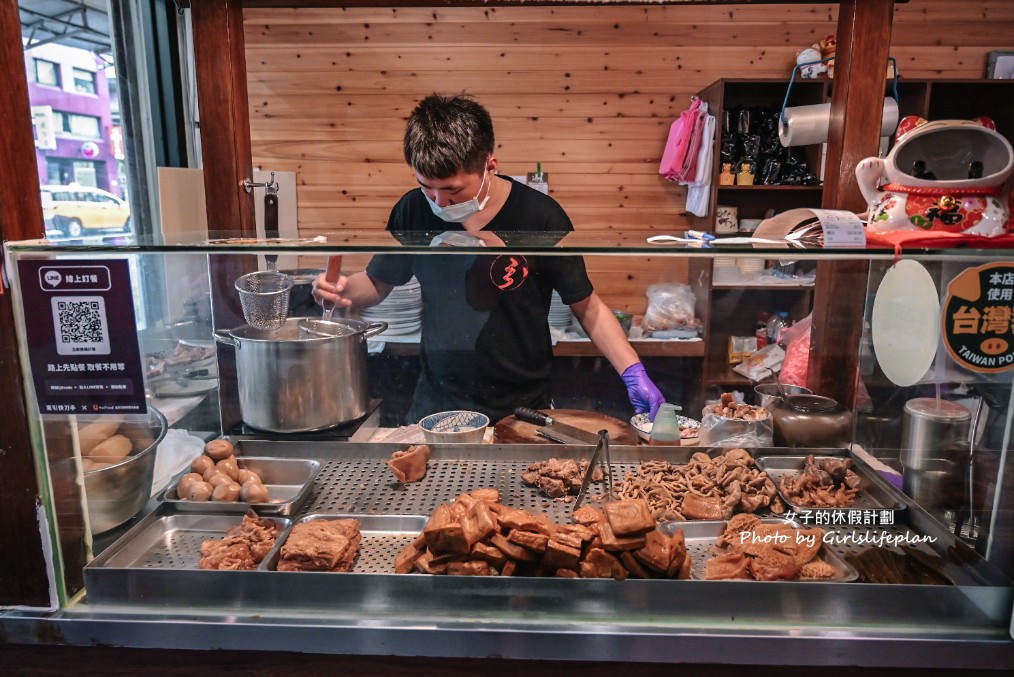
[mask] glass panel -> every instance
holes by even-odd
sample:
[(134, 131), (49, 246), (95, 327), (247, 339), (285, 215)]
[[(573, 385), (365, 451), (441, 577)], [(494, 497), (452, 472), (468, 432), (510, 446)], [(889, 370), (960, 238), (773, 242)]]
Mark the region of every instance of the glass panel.
[[(122, 162), (127, 153), (123, 143), (113, 61), (108, 34), (99, 40), (96, 32), (109, 29), (102, 3), (94, 3), (85, 10), (95, 19), (86, 31), (68, 31), (66, 36), (55, 35), (44, 39), (27, 27), (24, 36), (27, 40), (39, 41), (37, 45), (25, 44), (25, 58), (36, 74), (29, 86), (36, 140), (36, 156), (41, 186), (59, 186), (80, 185), (106, 190), (120, 197), (125, 197), (127, 163)], [(46, 220), (46, 236), (53, 239), (98, 239), (111, 236), (111, 231), (101, 228), (87, 228), (71, 236), (68, 221), (58, 214), (55, 219)], [(60, 73), (66, 74), (66, 83), (61, 82)], [(120, 239), (125, 235), (117, 229)]]
[(78, 136), (93, 138), (101, 138), (100, 127), (100, 121), (98, 117), (74, 114), (69, 114), (69, 121), (70, 133)]
[(74, 81), (74, 87), (76, 92), (86, 94), (90, 94), (94, 95), (96, 92), (96, 75), (94, 72), (76, 68), (72, 70)]
[(61, 87), (60, 71), (57, 63), (40, 59), (34, 59), (35, 69), (35, 81), (40, 84), (55, 87)]
[[(518, 479), (547, 449), (505, 443), (446, 445), (430, 460), (423, 491), (393, 490), (383, 465), (400, 445), (384, 440), (428, 408), (449, 403), (419, 386), (423, 352), (430, 367), (466, 372), (513, 387), (510, 354), (545, 365), (557, 416), (574, 411), (625, 424), (634, 414), (621, 379), (549, 292), (568, 283), (551, 275), (581, 256), (590, 269), (651, 277), (651, 283), (671, 285), (736, 274), (738, 282), (678, 290), (682, 308), (647, 297), (641, 284), (604, 299), (607, 307), (632, 316), (627, 336), (654, 383), (697, 427), (688, 446), (645, 446), (636, 435), (611, 449), (615, 483), (634, 492), (643, 459), (683, 467), (695, 452), (716, 455), (744, 447), (772, 481), (779, 500), (736, 501), (732, 511), (752, 509), (765, 520), (793, 519), (800, 528), (821, 527), (827, 562), (861, 581), (779, 583), (643, 581), (651, 592), (630, 583), (596, 590), (596, 605), (587, 605), (589, 582), (572, 582), (579, 594), (537, 612), (578, 622), (640, 623), (649, 617), (654, 628), (676, 628), (692, 616), (696, 628), (834, 626), (854, 635), (960, 626), (964, 636), (1004, 635), (1009, 624), (1012, 595), (1011, 485), (1006, 456), (1012, 425), (1011, 321), (1014, 263), (1000, 251), (927, 251), (893, 262), (896, 254), (792, 250), (790, 263), (784, 249), (686, 249), (639, 245), (619, 248), (577, 234), (531, 244), (520, 234), (502, 233), (508, 248), (431, 247), (401, 234), (369, 248), (351, 233), (340, 234), (356, 246), (296, 242), (280, 245), (200, 242), (79, 248), (51, 243), (8, 243), (10, 270), (36, 262), (106, 265), (127, 255), (131, 271), (164, 270), (163, 288), (167, 313), (136, 333), (146, 393), (173, 433), (192, 438), (196, 456), (207, 440), (225, 436), (249, 459), (280, 456), (326, 466), (316, 493), (294, 513), (369, 514), (384, 517), (427, 514), (466, 491), (487, 486), (499, 488), (502, 502), (570, 524), (573, 503), (550, 501)], [(349, 318), (388, 322), (388, 330), (368, 340), (364, 360), (371, 414), (319, 430), (272, 432), (262, 417), (277, 415), (290, 397), (305, 416), (323, 400), (300, 392), (322, 379), (331, 394), (349, 371), (308, 354), (245, 357), (253, 337), (234, 284), (245, 273), (269, 269), (259, 254), (294, 254), (301, 272), (283, 310), (289, 321), (321, 315), (307, 288), (330, 255), (342, 254), (342, 273), (354, 276), (383, 253), (386, 269), (414, 274), (386, 306), (352, 310)], [(765, 402), (755, 388), (771, 375), (729, 362), (729, 337), (757, 337), (758, 313), (785, 311), (787, 328), (772, 335), (785, 353), (778, 370), (784, 383), (805, 385), (809, 354), (827, 350), (804, 332), (813, 301), (815, 264), (836, 259), (871, 259), (870, 273), (856, 272), (851, 283), (868, 289), (864, 307), (839, 310), (841, 323), (869, 324), (859, 359), (857, 400), (818, 407), (777, 395)], [(359, 562), (370, 567), (322, 586), (293, 582), (279, 595), (274, 577), (229, 589), (229, 605), (257, 607), (266, 617), (334, 603), (353, 586), (381, 586), (390, 605), (435, 615), (460, 613), (461, 594), (483, 599), (477, 614), (494, 613), (522, 592), (534, 599), (561, 582), (522, 575), (508, 585), (447, 577), (449, 595), (419, 595), (419, 577), (389, 577), (399, 546), (372, 559), (362, 550)], [(38, 448), (60, 510), (61, 550), (70, 581), (89, 555), (80, 498), (91, 502), (88, 524), (107, 517), (88, 481), (95, 471), (84, 426), (118, 420), (45, 413)], [(172, 567), (155, 551), (149, 559), (103, 564), (103, 554), (136, 551), (121, 540), (138, 519), (129, 513), (124, 524), (96, 533), (86, 604), (123, 603), (139, 613), (220, 602), (194, 596), (190, 585), (160, 585), (160, 577), (197, 571), (197, 551), (172, 550)], [(823, 510), (794, 480), (810, 454), (848, 459), (859, 484), (834, 492), (849, 505)], [(37, 361), (41, 344), (28, 333), (54, 325), (46, 303), (26, 303), (36, 277), (13, 275), (22, 358)], [(508, 300), (481, 304), (495, 277), (489, 270), (505, 254), (530, 274)], [(698, 576), (705, 576), (715, 534), (701, 535), (703, 519), (681, 521)], [(53, 375), (33, 364), (31, 408), (54, 405)], [(490, 411), (490, 442), (512, 417), (484, 402), (478, 389), (469, 410)], [(724, 393), (760, 418), (737, 418), (714, 407)], [(681, 509), (669, 488), (652, 494), (659, 515)], [(157, 485), (180, 477), (194, 457), (184, 452)], [(980, 313), (975, 343), (953, 322)], [(134, 423), (154, 439), (163, 428), (156, 415)], [(952, 421), (933, 413), (937, 399), (961, 414)], [(163, 496), (136, 511), (158, 510), (174, 498)], [(257, 382), (272, 374), (292, 379), (284, 385)], [(148, 279), (131, 285), (135, 303)], [(144, 600), (131, 598), (130, 589), (145, 589)], [(569, 447), (559, 446), (548, 453), (567, 457)], [(85, 470), (85, 496), (75, 478)], [(270, 332), (254, 340), (283, 341)], [(737, 614), (722, 605), (736, 598)]]

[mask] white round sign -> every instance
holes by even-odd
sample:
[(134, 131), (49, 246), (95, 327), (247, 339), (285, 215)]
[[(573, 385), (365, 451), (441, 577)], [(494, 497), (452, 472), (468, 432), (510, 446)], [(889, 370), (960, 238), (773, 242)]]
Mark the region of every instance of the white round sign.
[(940, 308), (939, 295), (932, 277), (920, 263), (910, 260), (901, 260), (886, 273), (875, 295), (871, 325), (873, 346), (879, 365), (886, 376), (898, 386), (910, 386), (922, 379), (932, 365), (938, 346), (940, 327)]

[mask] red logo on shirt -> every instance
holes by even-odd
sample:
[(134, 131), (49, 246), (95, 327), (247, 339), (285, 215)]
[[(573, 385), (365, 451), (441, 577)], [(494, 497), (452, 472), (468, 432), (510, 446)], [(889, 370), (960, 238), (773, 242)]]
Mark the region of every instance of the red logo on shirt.
[(521, 287), (528, 276), (529, 270), (527, 261), (524, 256), (504, 255), (496, 258), (490, 266), (490, 278), (493, 284), (500, 290), (513, 291)]

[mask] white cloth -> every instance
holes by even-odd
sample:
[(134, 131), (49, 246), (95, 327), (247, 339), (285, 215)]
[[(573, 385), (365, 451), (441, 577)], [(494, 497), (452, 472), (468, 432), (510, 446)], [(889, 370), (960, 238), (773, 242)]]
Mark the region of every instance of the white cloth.
[(181, 429), (169, 429), (156, 451), (156, 455), (151, 496), (155, 495), (165, 487), (175, 476), (186, 468), (198, 457), (203, 453), (205, 441), (201, 438), (191, 435)]
[(687, 211), (699, 217), (707, 217), (710, 199), (711, 181), (714, 152), (714, 142), (716, 127), (716, 116), (708, 115), (705, 122), (694, 181), (688, 184), (688, 189), (686, 203)]

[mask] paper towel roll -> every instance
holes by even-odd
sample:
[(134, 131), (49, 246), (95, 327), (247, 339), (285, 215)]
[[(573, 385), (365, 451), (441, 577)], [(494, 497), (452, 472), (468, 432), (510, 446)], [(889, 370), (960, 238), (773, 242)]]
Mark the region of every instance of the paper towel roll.
[[(786, 108), (784, 118), (779, 120), (779, 139), (782, 145), (786, 147), (826, 143), (828, 136), (831, 103)], [(891, 97), (885, 97), (880, 136), (889, 136), (898, 125), (898, 103)]]

